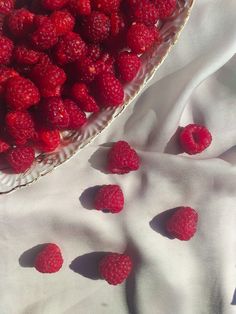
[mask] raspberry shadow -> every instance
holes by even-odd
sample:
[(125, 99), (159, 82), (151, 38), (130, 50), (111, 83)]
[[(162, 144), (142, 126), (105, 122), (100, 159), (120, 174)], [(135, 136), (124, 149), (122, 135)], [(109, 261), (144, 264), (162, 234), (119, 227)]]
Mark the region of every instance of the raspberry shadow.
[(45, 244), (40, 244), (33, 247), (29, 249), (22, 253), (22, 254), (19, 258), (19, 262), (20, 266), (25, 268), (26, 267), (34, 267), (34, 263), (35, 259), (39, 252), (43, 251), (41, 250), (49, 243), (43, 243)]

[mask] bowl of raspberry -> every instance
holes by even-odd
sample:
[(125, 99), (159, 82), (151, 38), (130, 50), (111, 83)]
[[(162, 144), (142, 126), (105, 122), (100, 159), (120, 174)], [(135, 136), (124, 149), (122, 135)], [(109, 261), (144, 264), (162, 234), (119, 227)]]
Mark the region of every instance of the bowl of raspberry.
[(5, 0), (0, 2), (0, 121), (0, 194), (8, 193), (34, 182), (68, 160), (87, 145), (111, 123), (143, 90), (167, 56), (188, 19), (194, 0), (84, 0), (80, 1), (70, 0), (46, 0), (20, 1)]

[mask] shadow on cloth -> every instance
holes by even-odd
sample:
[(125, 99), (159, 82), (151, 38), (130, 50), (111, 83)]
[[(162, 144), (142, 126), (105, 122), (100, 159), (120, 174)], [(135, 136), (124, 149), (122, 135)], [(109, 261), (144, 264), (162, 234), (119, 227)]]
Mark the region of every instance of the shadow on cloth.
[(22, 254), (19, 258), (19, 263), (21, 267), (34, 267), (34, 263), (35, 259), (38, 254), (48, 243), (43, 243), (45, 244), (40, 244), (33, 247), (27, 250), (23, 253)]

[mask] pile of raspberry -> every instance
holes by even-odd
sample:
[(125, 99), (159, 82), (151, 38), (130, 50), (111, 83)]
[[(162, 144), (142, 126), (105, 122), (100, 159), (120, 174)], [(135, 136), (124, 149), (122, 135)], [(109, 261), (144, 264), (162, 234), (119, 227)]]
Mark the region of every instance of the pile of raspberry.
[(35, 158), (35, 151), (44, 152), (51, 152), (57, 149), (60, 144), (60, 132), (64, 130), (78, 130), (86, 123), (89, 113), (97, 113), (101, 108), (122, 106), (124, 98), (124, 85), (132, 81), (139, 71), (141, 64), (140, 56), (156, 43), (161, 41), (158, 27), (159, 21), (168, 18), (174, 13), (176, 6), (176, 0), (42, 0), (25, 1), (2, 0), (0, 4), (0, 143), (0, 156), (6, 160), (15, 173), (21, 173), (30, 168)]

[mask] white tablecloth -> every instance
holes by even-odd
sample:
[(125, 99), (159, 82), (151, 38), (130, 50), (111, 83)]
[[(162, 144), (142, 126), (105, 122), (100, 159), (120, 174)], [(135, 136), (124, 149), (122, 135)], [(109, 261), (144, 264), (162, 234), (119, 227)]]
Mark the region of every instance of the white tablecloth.
[[(0, 198), (0, 314), (189, 314), (236, 314), (236, 228), (236, 55), (236, 0), (197, 0), (190, 19), (177, 44), (144, 94), (91, 145), (80, 153), (72, 160), (32, 186)], [(171, 240), (164, 236), (161, 227), (162, 212), (181, 205), (188, 205), (198, 210), (200, 217), (198, 232), (190, 242)], [(109, 286), (106, 282), (96, 279), (95, 266), (101, 252), (113, 251), (122, 252), (127, 250), (135, 261), (135, 271), (125, 284), (115, 287)], [(106, 144), (124, 138), (137, 149), (142, 159), (141, 171), (122, 176), (104, 174), (104, 162), (108, 148)], [(178, 127), (192, 122), (201, 123), (209, 128), (213, 136), (212, 146), (201, 155), (191, 157), (181, 154), (176, 143), (175, 133)], [(87, 189), (94, 186), (109, 183), (119, 184), (124, 191), (126, 203), (124, 211), (117, 216), (91, 210), (90, 197), (92, 191)], [(52, 275), (42, 275), (31, 267), (33, 258), (38, 248), (31, 248), (46, 242), (56, 242), (62, 249), (65, 261), (62, 271)]]

